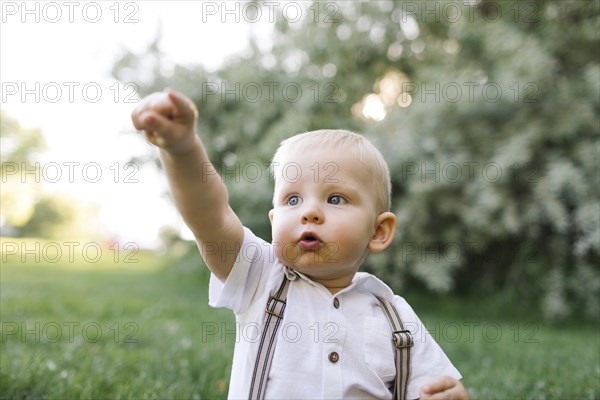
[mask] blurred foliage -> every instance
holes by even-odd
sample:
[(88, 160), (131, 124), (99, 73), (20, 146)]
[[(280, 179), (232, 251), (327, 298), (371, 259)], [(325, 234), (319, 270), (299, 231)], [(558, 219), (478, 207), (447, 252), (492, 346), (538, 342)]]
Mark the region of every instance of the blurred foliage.
[(1, 115), (0, 124), (0, 176), (2, 180), (0, 194), (0, 225), (2, 229), (0, 236), (40, 237), (50, 239), (77, 239), (97, 237), (97, 227), (90, 223), (90, 216), (97, 212), (88, 204), (63, 193), (48, 193), (44, 187), (42, 154), (48, 147), (41, 131), (36, 128), (32, 129), (21, 126), (19, 121), (0, 110)]
[(0, 110), (0, 154), (3, 163), (13, 162), (16, 163), (26, 163), (31, 167), (36, 158), (47, 146), (40, 129), (29, 129), (22, 127), (16, 119), (7, 115), (4, 110)]
[(79, 239), (101, 239), (102, 235), (94, 216), (99, 213), (98, 206), (87, 203), (65, 193), (44, 193), (35, 201), (31, 215), (26, 222), (18, 227), (19, 236), (24, 237), (39, 237), (39, 238), (68, 240)]
[(21, 170), (32, 171), (32, 175), (40, 170), (38, 157), (47, 146), (40, 129), (29, 129), (22, 127), (16, 119), (8, 115), (4, 110), (0, 110), (0, 176), (2, 180), (2, 190), (0, 190), (0, 212), (4, 223), (12, 225), (20, 225), (26, 222), (31, 216), (36, 197), (40, 195), (40, 185), (33, 180), (26, 188), (21, 183)]
[[(600, 72), (599, 59), (600, 1), (483, 1), (463, 2), (406, 2), (396, 1), (304, 3), (304, 19), (293, 23), (279, 17), (269, 38), (254, 37), (247, 52), (212, 73), (201, 67), (163, 67), (159, 36), (143, 55), (123, 54), (112, 73), (124, 82), (152, 73), (152, 78), (139, 83), (142, 95), (171, 86), (194, 99), (200, 111), (198, 131), (211, 157), (230, 189), (230, 202), (245, 224), (267, 239), (271, 236), (266, 213), (270, 207), (272, 184), (264, 167), (262, 179), (250, 179), (249, 165), (267, 165), (280, 140), (299, 132), (323, 128), (344, 128), (364, 133), (383, 151), (392, 171), (394, 211), (400, 220), (394, 248), (371, 258), (365, 268), (378, 274), (397, 290), (416, 289), (475, 294), (501, 292), (543, 312), (546, 317), (557, 320), (572, 315), (596, 318), (600, 310), (600, 253), (599, 150)], [(301, 88), (301, 96), (283, 90)]]

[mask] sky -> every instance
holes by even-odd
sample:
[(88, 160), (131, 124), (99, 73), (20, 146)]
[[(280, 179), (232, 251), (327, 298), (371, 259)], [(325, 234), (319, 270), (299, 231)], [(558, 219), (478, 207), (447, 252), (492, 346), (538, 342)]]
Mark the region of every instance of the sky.
[[(122, 242), (133, 241), (143, 247), (157, 246), (160, 226), (169, 225), (181, 230), (185, 237), (191, 237), (172, 204), (165, 197), (166, 181), (163, 175), (151, 166), (133, 166), (126, 163), (134, 156), (156, 155), (157, 151), (138, 136), (131, 124), (130, 115), (139, 100), (132, 86), (126, 82), (119, 82), (110, 76), (110, 71), (119, 55), (128, 50), (141, 55), (160, 30), (162, 34), (161, 48), (170, 64), (201, 65), (209, 69), (216, 69), (225, 62), (228, 56), (244, 51), (251, 31), (264, 33), (276, 16), (273, 10), (262, 10), (260, 16), (251, 8), (243, 9), (243, 4), (205, 1), (78, 1), (68, 2), (28, 1), (1, 1), (0, 54), (1, 107), (10, 116), (18, 119), (22, 126), (40, 128), (49, 146), (39, 160), (42, 171), (41, 179), (47, 192), (68, 193), (82, 200), (98, 204), (101, 224), (106, 233)], [(21, 181), (36, 178), (25, 174)]]

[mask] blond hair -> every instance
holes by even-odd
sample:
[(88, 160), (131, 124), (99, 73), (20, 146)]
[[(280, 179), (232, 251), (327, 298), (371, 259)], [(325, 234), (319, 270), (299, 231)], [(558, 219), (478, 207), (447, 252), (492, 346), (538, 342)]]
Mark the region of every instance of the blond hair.
[(315, 148), (331, 147), (337, 149), (345, 149), (355, 156), (359, 161), (363, 163), (372, 179), (372, 192), (375, 198), (378, 213), (391, 210), (391, 180), (388, 166), (379, 150), (366, 138), (356, 133), (345, 130), (322, 129), (298, 134), (282, 141), (273, 157), (270, 168), (275, 180), (276, 188), (279, 171), (278, 167), (282, 164), (283, 159), (293, 150), (297, 152), (309, 151)]

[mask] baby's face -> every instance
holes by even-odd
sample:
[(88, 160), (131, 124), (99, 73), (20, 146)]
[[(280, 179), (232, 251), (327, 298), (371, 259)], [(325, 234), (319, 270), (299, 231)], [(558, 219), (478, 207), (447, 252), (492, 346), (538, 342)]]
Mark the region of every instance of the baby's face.
[(309, 276), (316, 281), (321, 282), (351, 279), (363, 261), (368, 251), (367, 247), (375, 232), (377, 213), (374, 194), (371, 182), (374, 178), (369, 175), (358, 160), (350, 153), (328, 148), (312, 150), (304, 154), (291, 153), (279, 166), (274, 198), (274, 207), (269, 214), (272, 225), (273, 242), (278, 258), (286, 265)]

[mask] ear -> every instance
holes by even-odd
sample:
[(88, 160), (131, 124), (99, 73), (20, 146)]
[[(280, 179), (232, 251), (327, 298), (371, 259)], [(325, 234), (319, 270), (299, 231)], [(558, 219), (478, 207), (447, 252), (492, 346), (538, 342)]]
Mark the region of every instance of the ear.
[(271, 225), (273, 224), (274, 211), (275, 210), (271, 209), (268, 214), (268, 215)]
[(380, 252), (386, 249), (391, 243), (394, 237), (396, 226), (396, 216), (390, 212), (384, 212), (378, 216), (376, 223), (375, 231), (368, 245), (368, 249), (372, 252)]

